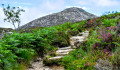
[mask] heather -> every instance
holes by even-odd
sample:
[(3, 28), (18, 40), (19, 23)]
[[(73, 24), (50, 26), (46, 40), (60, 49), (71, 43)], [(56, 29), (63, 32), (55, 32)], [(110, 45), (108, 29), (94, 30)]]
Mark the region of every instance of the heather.
[[(119, 46), (120, 38), (118, 33), (120, 32), (118, 32), (119, 26), (118, 28), (119, 22), (119, 18), (113, 16), (119, 16), (119, 15), (117, 12), (116, 14), (112, 14), (103, 16), (97, 19), (92, 19), (88, 20), (87, 24), (85, 24), (85, 27), (89, 27), (90, 28), (86, 28), (90, 31), (90, 34), (87, 41), (83, 42), (82, 43), (79, 47), (79, 49), (78, 49), (73, 52), (72, 52), (61, 60), (63, 61), (62, 63), (67, 70), (93, 70), (97, 69), (96, 64), (100, 64), (98, 63), (97, 63), (99, 59), (105, 61), (109, 61), (109, 63), (108, 64), (112, 66), (110, 67), (105, 67), (109, 69), (109, 68), (113, 69), (113, 70), (118, 68), (119, 70), (119, 59), (120, 61), (118, 54), (119, 56)], [(104, 62), (101, 67), (101, 68), (104, 67), (105, 62)]]

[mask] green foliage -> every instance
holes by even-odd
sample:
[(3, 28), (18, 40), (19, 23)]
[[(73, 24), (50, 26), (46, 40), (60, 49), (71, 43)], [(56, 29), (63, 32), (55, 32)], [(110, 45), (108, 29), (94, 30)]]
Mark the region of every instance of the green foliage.
[(12, 24), (16, 30), (16, 28), (17, 28), (15, 23), (18, 23), (18, 28), (20, 25), (21, 20), (20, 22), (20, 16), (21, 14), (19, 13), (24, 12), (26, 11), (18, 7), (10, 7), (9, 5), (6, 7), (4, 7), (4, 4), (2, 4), (4, 13), (6, 17), (4, 20), (5, 21), (12, 23)]
[[(76, 26), (78, 25), (82, 25), (79, 23), (74, 24), (68, 23), (66, 23), (58, 26), (50, 27), (48, 29), (48, 27), (41, 29), (37, 31), (34, 31), (34, 33), (14, 33), (11, 35), (6, 34), (4, 38), (3, 37), (1, 42), (0, 40), (0, 47), (1, 45), (0, 50), (1, 50), (0, 52), (1, 56), (0, 61), (0, 65), (1, 69), (12, 70), (13, 68), (17, 68), (21, 62), (26, 62), (27, 65), (29, 62), (36, 53), (41, 56), (42, 56), (50, 51), (53, 51), (54, 49), (53, 45), (54, 46), (57, 47), (55, 46), (61, 47), (70, 45), (69, 44), (69, 37), (72, 35), (67, 31), (71, 31), (76, 30), (78, 33), (81, 27), (74, 28), (76, 24)], [(56, 43), (57, 41), (58, 45)], [(71, 34), (74, 35), (76, 34)]]
[[(74, 69), (72, 70), (76, 70), (76, 68), (77, 68), (75, 64), (77, 64), (76, 61), (77, 60), (79, 60), (80, 58), (80, 60), (84, 58), (87, 54), (87, 52), (86, 52), (82, 49), (78, 49), (80, 50), (76, 50), (72, 52), (68, 55), (63, 58), (62, 61), (62, 66), (63, 64), (65, 68), (69, 70)], [(83, 65), (84, 65), (84, 64), (83, 63)]]
[(117, 19), (104, 19), (102, 23), (105, 27), (116, 26), (117, 22)]
[[(15, 34), (8, 36), (7, 34), (5, 38), (4, 37), (0, 43), (1, 48), (2, 48), (0, 53), (1, 55), (1, 62), (0, 63), (2, 68), (0, 69), (9, 70), (13, 70), (11, 69), (18, 66), (18, 62), (20, 62), (24, 60), (24, 61), (29, 62), (34, 54), (35, 54), (35, 51), (31, 48), (27, 48), (27, 46), (31, 45), (27, 43), (29, 42), (23, 41), (27, 39), (24, 39), (24, 36), (23, 39), (21, 34), (21, 36), (17, 33), (13, 33)], [(21, 39), (23, 40), (20, 40)]]

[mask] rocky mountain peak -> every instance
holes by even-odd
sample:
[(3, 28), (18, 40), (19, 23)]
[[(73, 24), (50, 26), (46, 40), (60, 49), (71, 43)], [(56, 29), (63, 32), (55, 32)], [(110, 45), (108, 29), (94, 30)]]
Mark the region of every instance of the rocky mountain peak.
[(72, 8), (68, 8), (62, 11), (63, 12), (78, 12), (76, 11), (80, 12), (79, 11), (83, 12), (84, 10), (82, 8), (74, 7), (70, 7)]
[(20, 29), (32, 28), (39, 27), (46, 27), (59, 25), (67, 22), (75, 22), (88, 19), (93, 18), (97, 17), (96, 16), (87, 12), (84, 10), (80, 8), (74, 7), (70, 7), (72, 8), (68, 8), (60, 12), (52, 14), (39, 18), (28, 23), (20, 27)]

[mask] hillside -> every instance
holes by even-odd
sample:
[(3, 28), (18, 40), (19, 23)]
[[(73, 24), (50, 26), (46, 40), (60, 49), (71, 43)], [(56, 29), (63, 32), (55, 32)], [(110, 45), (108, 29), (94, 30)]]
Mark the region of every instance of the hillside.
[(68, 8), (60, 12), (48, 15), (34, 20), (20, 27), (20, 29), (32, 28), (39, 27), (46, 27), (59, 25), (67, 22), (75, 22), (88, 19), (93, 18), (97, 17), (96, 16), (87, 12), (84, 10), (80, 8), (74, 7), (70, 8)]
[[(40, 30), (35, 31), (32, 33), (14, 33), (11, 35), (7, 35), (3, 38), (0, 41), (0, 70), (25, 70), (30, 68), (34, 69), (34, 67), (31, 67), (30, 63), (32, 63), (30, 61), (36, 62), (40, 65), (42, 61), (39, 60), (42, 59), (44, 64), (47, 65), (52, 65), (52, 66), (56, 65), (60, 65), (66, 69), (69, 70), (115, 70), (120, 70), (119, 65), (120, 67), (120, 56), (119, 58), (120, 52), (120, 13), (113, 13), (115, 14), (111, 14), (103, 16), (96, 18), (85, 20), (77, 22), (71, 23), (70, 22), (62, 24), (55, 26), (40, 28)], [(82, 41), (78, 39), (75, 40), (77, 41), (74, 45), (76, 48), (72, 51), (70, 52), (61, 59), (57, 61), (55, 60), (49, 61), (48, 63), (47, 59), (51, 59), (53, 57), (57, 56), (56, 51), (62, 48), (63, 50), (66, 47), (71, 49), (73, 45), (71, 43), (71, 37), (75, 36), (80, 36), (80, 38), (85, 38), (80, 34), (85, 34), (85, 36), (87, 32), (88, 38)], [(46, 54), (47, 56), (47, 57), (45, 56)], [(51, 68), (48, 66), (47, 66), (47, 67)], [(36, 59), (39, 58), (41, 59)]]

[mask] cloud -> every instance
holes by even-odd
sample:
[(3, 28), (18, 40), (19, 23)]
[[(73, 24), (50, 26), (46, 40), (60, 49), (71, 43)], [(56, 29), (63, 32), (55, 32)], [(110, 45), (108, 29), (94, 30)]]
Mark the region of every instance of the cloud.
[(24, 2), (19, 2), (15, 1), (13, 2), (8, 2), (4, 1), (3, 4), (7, 4), (16, 5), (25, 5), (29, 6), (34, 5), (32, 3)]
[(32, 3), (20, 3), (18, 4), (25, 5), (32, 5)]
[(89, 6), (93, 5), (94, 6), (103, 7), (107, 7), (110, 6), (108, 7), (113, 6), (119, 6), (120, 2), (119, 0), (71, 0), (71, 1), (76, 3), (76, 4)]
[(24, 11), (26, 12), (22, 13), (21, 18), (21, 25), (23, 25), (33, 20), (41, 17), (46, 15), (48, 13), (44, 13), (40, 10), (38, 9), (40, 8), (34, 8), (36, 7), (30, 8), (26, 7), (22, 9), (26, 10)]
[(80, 5), (89, 5), (91, 0), (70, 0), (73, 2)]
[(116, 0), (99, 0), (95, 2), (96, 4), (96, 5), (105, 7), (110, 6), (118, 6), (120, 2)]
[(65, 0), (46, 0), (42, 3), (43, 4), (39, 6), (41, 7), (39, 8), (49, 10), (51, 11), (54, 10), (52, 11), (62, 9), (65, 7)]

